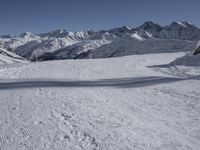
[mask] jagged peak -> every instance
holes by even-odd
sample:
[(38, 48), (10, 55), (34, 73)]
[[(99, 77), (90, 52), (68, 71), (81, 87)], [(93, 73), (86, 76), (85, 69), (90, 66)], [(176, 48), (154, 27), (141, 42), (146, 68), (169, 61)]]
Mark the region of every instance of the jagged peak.
[(183, 28), (194, 27), (194, 26), (191, 22), (185, 21), (175, 21), (177, 22), (172, 22), (170, 25), (170, 27), (182, 27)]
[(140, 26), (139, 27), (140, 29), (147, 30), (152, 28), (156, 28), (160, 29), (163, 27), (151, 21), (147, 21), (145, 22)]
[(19, 37), (34, 36), (34, 34), (30, 32), (24, 32), (26, 33), (22, 33)]
[(121, 29), (130, 30), (132, 29), (130, 27), (125, 25), (126, 26), (122, 26)]
[(142, 24), (145, 25), (155, 25), (155, 23), (151, 21), (146, 21)]
[(50, 37), (55, 38), (64, 37), (68, 35), (68, 32), (64, 29), (58, 29), (45, 33), (37, 34), (41, 37)]
[(53, 33), (58, 34), (68, 33), (65, 29), (58, 29), (48, 32), (51, 34), (55, 34)]
[(108, 31), (111, 32), (120, 32), (121, 33), (128, 32), (132, 29), (131, 28), (127, 26), (123, 26), (121, 27), (114, 28)]
[(96, 34), (94, 33), (96, 32), (92, 29), (89, 29), (85, 31), (90, 35)]
[(184, 22), (189, 25), (193, 25), (191, 22), (187, 21)]

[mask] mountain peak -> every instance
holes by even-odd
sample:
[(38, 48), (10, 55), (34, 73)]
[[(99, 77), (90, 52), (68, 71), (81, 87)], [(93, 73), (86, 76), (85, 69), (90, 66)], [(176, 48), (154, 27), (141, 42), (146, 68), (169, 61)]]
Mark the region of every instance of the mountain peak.
[(109, 30), (112, 32), (116, 32), (116, 31), (121, 33), (125, 32), (130, 31), (130, 28), (126, 26), (121, 26), (123, 27), (119, 27)]
[(127, 26), (122, 26), (121, 29), (127, 30), (131, 30), (131, 28)]
[(51, 31), (49, 33), (55, 34), (53, 33), (57, 34), (58, 33), (59, 34), (66, 33), (68, 32), (64, 29), (59, 29)]
[(68, 32), (64, 29), (56, 29), (58, 30), (54, 30), (44, 34), (41, 35), (45, 36), (58, 38), (59, 37), (64, 37), (68, 35)]
[(154, 25), (155, 23), (151, 21), (146, 21), (142, 24), (145, 25)]
[(22, 33), (19, 37), (34, 36), (35, 35), (30, 32), (24, 32), (26, 33)]
[(175, 21), (177, 22), (172, 22), (170, 25), (170, 27), (182, 27), (183, 28), (194, 27), (192, 24), (192, 23), (185, 21)]
[(161, 26), (157, 24), (152, 22), (153, 21), (145, 21), (147, 22), (143, 22), (145, 23), (139, 27), (140, 29), (145, 30), (149, 30), (153, 28), (155, 29), (156, 27), (158, 30), (163, 28)]

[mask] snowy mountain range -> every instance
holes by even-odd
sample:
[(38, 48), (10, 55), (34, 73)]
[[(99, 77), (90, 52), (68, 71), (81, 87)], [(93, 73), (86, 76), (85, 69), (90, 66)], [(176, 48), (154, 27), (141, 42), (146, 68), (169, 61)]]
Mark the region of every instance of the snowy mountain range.
[(65, 30), (57, 30), (49, 32), (50, 33), (35, 34), (28, 32), (22, 34), (17, 36), (4, 35), (0, 36), (0, 42), (3, 48), (9, 51), (14, 52), (24, 58), (32, 61), (39, 60), (71, 59), (96, 58), (102, 58), (122, 56), (135, 54), (154, 53), (173, 52), (186, 51), (190, 51), (194, 49), (197, 42), (200, 38), (200, 29), (197, 27), (186, 21), (182, 22), (179, 21), (171, 23), (170, 25), (164, 27), (150, 21), (149, 21), (136, 28), (130, 28), (126, 26), (121, 27), (108, 30), (101, 30), (96, 32), (92, 30), (88, 30), (80, 32), (69, 32)]

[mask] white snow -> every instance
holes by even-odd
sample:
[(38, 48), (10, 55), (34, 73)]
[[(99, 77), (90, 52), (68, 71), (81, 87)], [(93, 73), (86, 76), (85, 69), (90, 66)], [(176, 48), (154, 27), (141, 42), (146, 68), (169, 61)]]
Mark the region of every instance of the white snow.
[(184, 27), (187, 27), (183, 22), (179, 21), (177, 21), (178, 24)]
[(196, 48), (199, 48), (200, 46), (200, 42), (199, 40), (196, 46)]
[(174, 64), (175, 62), (176, 65), (183, 66), (200, 66), (200, 55), (199, 54), (197, 55), (188, 54), (180, 58), (178, 58), (170, 64)]
[(88, 150), (92, 149), (101, 150), (175, 150), (198, 150), (200, 146), (200, 93), (199, 89), (200, 81), (198, 77), (193, 74), (183, 77), (181, 73), (185, 69), (192, 69), (200, 73), (200, 66), (187, 67), (173, 66), (168, 68), (152, 67), (156, 65), (167, 64), (186, 54), (182, 52), (179, 53), (148, 54), (107, 59), (85, 60), (53, 61), (24, 64), (15, 64), (0, 67), (0, 150), (35, 149), (40, 150), (44, 149), (51, 150), (79, 150), (83, 149)]
[(2, 48), (0, 48), (0, 65), (15, 63), (25, 63), (26, 61), (21, 57), (17, 55)]
[(149, 38), (153, 38), (152, 34), (148, 33), (150, 32), (145, 31), (145, 32)]
[(127, 26), (123, 26), (125, 27), (129, 30), (131, 30), (131, 27)]
[[(67, 30), (61, 29), (56, 30), (46, 33), (39, 34), (35, 34), (28, 32), (23, 33), (19, 36), (14, 37), (7, 35), (0, 36), (0, 43), (5, 49), (9, 49), (11, 51), (15, 51), (19, 55), (29, 60), (35, 60), (38, 56), (40, 60), (65, 58), (69, 59), (80, 58), (88, 58), (84, 52), (89, 53), (88, 49), (89, 50), (94, 51), (99, 50), (99, 47), (106, 47), (111, 43), (110, 47), (113, 47), (111, 42), (117, 43), (125, 38), (128, 40), (128, 37), (131, 37), (129, 43), (133, 43), (132, 50), (133, 52), (138, 51), (137, 43), (135, 47), (133, 40), (138, 41), (141, 43), (144, 42), (140, 47), (142, 49), (146, 49), (146, 40), (151, 40), (153, 45), (152, 50), (157, 40), (165, 40), (164, 43), (168, 43), (168, 46), (164, 45), (160, 45), (160, 50), (162, 50), (162, 47), (166, 47), (168, 50), (170, 46), (175, 50), (183, 51), (185, 43), (190, 41), (195, 42), (199, 40), (200, 34), (200, 29), (186, 21), (179, 21), (171, 23), (171, 25), (163, 27), (150, 21), (144, 23), (141, 27), (131, 28), (124, 26), (108, 30), (92, 31), (94, 30), (87, 30), (79, 32), (68, 32)], [(180, 49), (178, 45), (167, 41), (176, 39), (178, 43), (182, 45)], [(117, 53), (118, 48), (110, 51), (116, 51), (115, 55), (120, 56), (124, 56)], [(136, 54), (131, 52), (132, 53), (126, 53), (127, 55)], [(189, 46), (192, 46), (191, 43), (188, 43)], [(128, 47), (126, 51), (129, 51)], [(37, 52), (37, 56), (35, 55)], [(190, 51), (191, 49), (187, 50)], [(194, 49), (194, 47), (191, 48)]]
[(143, 39), (137, 32), (135, 33), (134, 33), (130, 36), (138, 40), (142, 41)]

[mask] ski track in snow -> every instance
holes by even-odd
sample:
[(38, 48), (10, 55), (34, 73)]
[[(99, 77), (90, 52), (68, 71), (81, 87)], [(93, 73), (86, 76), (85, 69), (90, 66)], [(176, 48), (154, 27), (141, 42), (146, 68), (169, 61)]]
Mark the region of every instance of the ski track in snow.
[[(200, 146), (200, 104), (199, 79), (189, 79), (180, 81), (146, 86), (132, 86), (125, 88), (108, 86), (100, 87), (96, 86), (92, 87), (38, 87), (32, 88), (0, 89), (0, 150), (17, 150), (25, 149), (29, 150), (33, 149), (62, 150), (68, 149), (77, 150), (101, 150), (118, 150), (122, 149), (131, 150), (198, 150)], [(172, 61), (176, 58), (184, 55), (184, 53), (173, 53), (169, 54), (154, 54), (131, 56), (118, 58), (91, 60), (83, 60), (53, 61), (37, 63), (11, 65), (6, 67), (0, 67), (0, 72), (1, 82), (10, 82), (20, 80), (42, 80), (46, 79), (51, 80), (75, 81), (79, 80), (86, 81), (90, 81), (106, 79), (158, 76), (165, 77), (191, 77), (190, 68), (185, 68), (188, 74), (184, 74), (184, 68), (179, 67), (175, 68), (152, 68), (147, 66), (166, 64)], [(200, 69), (197, 67), (192, 69), (200, 73)], [(146, 78), (147, 83), (149, 78)]]

